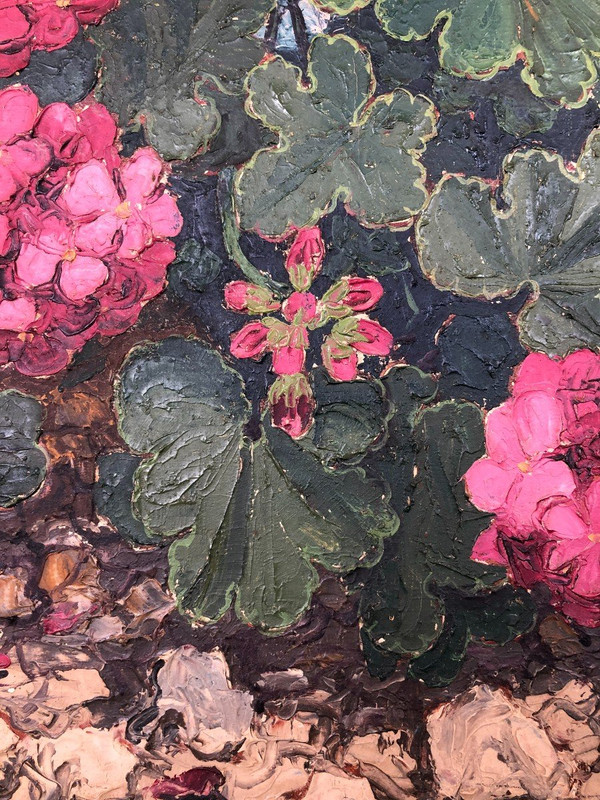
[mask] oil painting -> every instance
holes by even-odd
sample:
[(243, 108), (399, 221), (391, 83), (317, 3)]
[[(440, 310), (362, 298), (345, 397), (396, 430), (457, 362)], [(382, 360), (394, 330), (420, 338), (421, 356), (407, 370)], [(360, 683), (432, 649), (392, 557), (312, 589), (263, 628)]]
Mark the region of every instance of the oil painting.
[(25, 800), (600, 800), (600, 0), (0, 0), (0, 799)]

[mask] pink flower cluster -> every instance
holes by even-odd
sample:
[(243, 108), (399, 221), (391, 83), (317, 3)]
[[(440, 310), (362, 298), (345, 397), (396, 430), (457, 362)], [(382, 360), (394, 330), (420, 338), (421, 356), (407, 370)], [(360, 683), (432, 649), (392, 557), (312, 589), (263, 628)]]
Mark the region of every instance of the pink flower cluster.
[(117, 6), (119, 0), (0, 0), (0, 77), (8, 77), (27, 66), (32, 50), (45, 50), (49, 51), (65, 47), (77, 34), (81, 25), (98, 24), (105, 15)]
[(510, 399), (488, 414), (485, 427), (487, 456), (476, 461), (465, 475), (467, 490), (474, 504), (481, 509), (495, 514), (495, 520), (476, 542), (471, 556), (476, 560), (505, 566), (514, 581), (528, 589), (541, 582), (549, 586), (553, 604), (569, 617), (586, 626), (600, 627), (600, 355), (589, 350), (579, 350), (559, 361), (538, 353), (530, 354), (516, 371)]
[(346, 277), (337, 282), (319, 299), (309, 291), (313, 281), (320, 271), (325, 251), (320, 228), (299, 229), (287, 254), (286, 268), (295, 291), (283, 302), (267, 289), (244, 281), (235, 281), (225, 286), (225, 301), (228, 308), (246, 314), (261, 315), (279, 312), (283, 319), (273, 316), (263, 316), (261, 320), (248, 323), (231, 338), (231, 353), (238, 358), (261, 358), (268, 352), (272, 354), (272, 368), (277, 377), (270, 389), (268, 397), (273, 423), (294, 438), (304, 435), (312, 424), (315, 403), (305, 367), (310, 332), (333, 322), (331, 332), (325, 336), (321, 349), (323, 362), (330, 376), (336, 381), (352, 381), (358, 377), (359, 360), (365, 355), (385, 356), (391, 351), (393, 336), (377, 322), (362, 313), (374, 307), (383, 295), (382, 285), (374, 278)]
[(183, 223), (174, 198), (165, 191), (165, 166), (153, 148), (138, 149), (130, 159), (121, 159), (117, 151), (118, 133), (114, 120), (103, 105), (93, 102), (72, 107), (54, 102), (41, 111), (36, 97), (28, 87), (14, 86), (0, 92), (0, 364), (14, 362), (20, 372), (35, 376), (53, 374), (67, 365), (70, 355), (96, 334), (116, 335), (136, 322), (143, 304), (163, 290), (167, 265), (174, 259), (174, 244), (166, 240), (179, 232)]

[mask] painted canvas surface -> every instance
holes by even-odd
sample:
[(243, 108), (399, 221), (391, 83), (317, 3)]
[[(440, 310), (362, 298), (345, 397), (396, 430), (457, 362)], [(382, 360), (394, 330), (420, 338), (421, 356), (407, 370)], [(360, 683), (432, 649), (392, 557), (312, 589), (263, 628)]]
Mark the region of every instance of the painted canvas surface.
[(0, 798), (19, 800), (599, 800), (600, 792), (600, 0), (13, 0), (0, 0)]

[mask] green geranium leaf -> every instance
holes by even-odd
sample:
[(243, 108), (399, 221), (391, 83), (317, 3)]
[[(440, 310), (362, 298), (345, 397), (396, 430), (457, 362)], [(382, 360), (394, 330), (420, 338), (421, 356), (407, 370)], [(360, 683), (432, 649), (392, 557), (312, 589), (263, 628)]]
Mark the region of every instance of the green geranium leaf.
[[(118, 112), (121, 125), (143, 124), (150, 142), (165, 159), (187, 159), (207, 148), (220, 131), (224, 114), (230, 122), (235, 121), (242, 137), (245, 116), (235, 115), (229, 98), (237, 96), (240, 107), (243, 80), (249, 70), (258, 64), (265, 53), (260, 41), (251, 35), (262, 26), (274, 0), (122, 0), (120, 7), (92, 33), (100, 48), (103, 65), (99, 90), (100, 97), (110, 109)], [(227, 150), (231, 142), (223, 142)]]
[(385, 228), (375, 229), (365, 229), (352, 216), (345, 214), (331, 216), (331, 226), (330, 239), (336, 246), (327, 252), (322, 272), (334, 281), (345, 275), (355, 274), (362, 270), (367, 276), (382, 276), (398, 273), (409, 269), (409, 263), (403, 252), (399, 236), (394, 232)]
[(0, 507), (9, 507), (30, 496), (40, 487), (46, 474), (47, 462), (46, 452), (36, 443), (40, 435), (43, 412), (42, 405), (34, 398), (11, 390), (0, 393)]
[(572, 349), (598, 345), (600, 334), (600, 134), (596, 130), (589, 138), (575, 170), (568, 171), (560, 157), (540, 150), (513, 153), (504, 160), (502, 180), (507, 209), (499, 209), (494, 199), (492, 187), (480, 180), (451, 176), (441, 181), (417, 226), (417, 240), (422, 270), (438, 287), (471, 297), (492, 298), (515, 294), (524, 286), (532, 287), (531, 301), (518, 318), (521, 339), (526, 346), (552, 354), (564, 355)]
[(434, 94), (437, 105), (442, 113), (453, 113), (470, 110), (483, 98), (489, 99), (492, 103), (499, 127), (517, 138), (523, 138), (534, 132), (544, 132), (549, 130), (557, 119), (559, 106), (541, 98), (534, 96), (523, 83), (504, 73), (500, 73), (491, 80), (476, 84), (466, 78), (459, 78), (439, 71), (434, 77)]
[(161, 542), (161, 537), (147, 533), (142, 522), (134, 516), (131, 503), (134, 475), (141, 461), (141, 457), (125, 453), (110, 453), (99, 457), (97, 464), (97, 480), (94, 486), (94, 501), (97, 511), (102, 515), (108, 518), (121, 535), (135, 544), (146, 545), (155, 544)]
[(169, 551), (170, 581), (181, 610), (198, 620), (213, 621), (222, 616), (234, 600), (238, 616), (267, 632), (276, 632), (291, 625), (308, 606), (318, 578), (313, 561), (335, 571), (346, 572), (358, 566), (374, 564), (382, 553), (381, 539), (394, 533), (398, 519), (387, 503), (384, 488), (357, 469), (329, 469), (320, 459), (265, 421), (263, 437), (252, 443), (243, 436), (249, 413), (240, 376), (225, 365), (219, 354), (196, 339), (170, 338), (158, 344), (136, 348), (125, 362), (117, 387), (117, 406), (121, 435), (133, 450), (145, 455), (134, 474), (132, 505), (148, 536), (175, 537)]
[(169, 285), (175, 284), (175, 290), (183, 283), (188, 288), (202, 293), (219, 275), (223, 266), (223, 262), (221, 258), (201, 242), (195, 239), (188, 239), (178, 251), (176, 259), (169, 269)]
[(341, 461), (348, 463), (360, 459), (367, 451), (376, 447), (384, 440), (388, 404), (385, 398), (381, 382), (373, 380), (365, 381), (341, 382), (333, 381), (323, 369), (313, 372), (314, 393), (317, 404), (313, 425), (308, 434), (298, 441), (303, 448), (315, 454), (326, 463)]
[(506, 0), (496, 3), (479, 0), (377, 0), (375, 7), (377, 15), (388, 33), (403, 40), (422, 39), (429, 35), (438, 24), (443, 23), (439, 40), (440, 63), (447, 71), (474, 78), (486, 79), (512, 65), (524, 54), (525, 66), (522, 71), (522, 78), (536, 95), (549, 98), (569, 107), (581, 106), (587, 102), (588, 90), (598, 79), (594, 59), (600, 52), (600, 0), (577, 0), (567, 3), (562, 0)]
[(247, 78), (247, 111), (280, 136), (277, 146), (259, 150), (237, 176), (235, 184), (236, 207), (242, 229), (253, 229), (266, 236), (283, 237), (291, 228), (315, 225), (341, 199), (350, 213), (366, 226), (392, 225), (407, 228), (426, 201), (425, 170), (418, 159), (427, 141), (435, 135), (435, 110), (429, 99), (401, 90), (374, 97), (375, 82), (370, 57), (354, 40), (342, 35), (332, 37), (320, 35), (314, 38), (309, 51), (309, 87), (302, 84), (300, 71), (278, 56), (254, 69)]
[[(470, 505), (464, 490), (462, 475), (484, 451), (483, 423), (480, 409), (469, 403), (443, 402), (417, 412), (419, 392), (412, 391), (413, 412), (407, 416), (407, 384), (416, 378), (416, 369), (409, 372), (405, 369), (392, 374), (396, 396), (404, 399), (400, 405), (399, 430), (406, 432), (406, 424), (414, 423), (413, 434), (403, 437), (404, 447), (390, 435), (388, 463), (396, 462), (401, 478), (393, 500), (403, 502), (405, 507), (399, 532), (387, 542), (384, 558), (364, 579), (360, 603), (363, 629), (377, 648), (399, 655), (421, 656), (442, 636), (446, 611), (444, 597), (448, 590), (471, 594), (502, 579), (504, 572), (471, 562), (470, 554), (474, 541), (489, 522), (489, 518)], [(408, 487), (401, 493), (401, 483), (409, 480), (409, 469), (414, 489), (407, 502)], [(394, 417), (388, 426), (393, 429)]]
[(422, 680), (429, 686), (438, 687), (447, 685), (458, 675), (470, 641), (477, 640), (483, 643), (504, 645), (532, 628), (535, 622), (535, 606), (529, 594), (525, 590), (504, 586), (497, 590), (470, 598), (448, 597), (445, 602), (446, 614), (442, 632), (435, 644), (427, 651), (411, 661), (408, 672), (412, 677)]

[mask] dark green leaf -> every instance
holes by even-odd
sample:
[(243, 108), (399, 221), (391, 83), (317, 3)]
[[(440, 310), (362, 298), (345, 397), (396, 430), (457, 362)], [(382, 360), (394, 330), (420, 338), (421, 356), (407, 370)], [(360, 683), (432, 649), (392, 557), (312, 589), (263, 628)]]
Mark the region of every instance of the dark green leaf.
[(11, 390), (0, 393), (0, 507), (10, 507), (33, 494), (41, 485), (46, 474), (47, 460), (45, 452), (37, 443), (40, 434), (43, 410), (40, 403), (32, 397)]
[(225, 113), (230, 125), (237, 120), (237, 134), (243, 138), (245, 115), (232, 114), (231, 98), (236, 98), (240, 110), (242, 106), (242, 84), (246, 73), (260, 61), (264, 53), (262, 43), (251, 35), (261, 27), (274, 0), (124, 0), (93, 34), (101, 49), (103, 64), (100, 89), (101, 98), (108, 107), (118, 112), (121, 125), (143, 124), (151, 144), (167, 159), (187, 159), (207, 148), (219, 133)]

